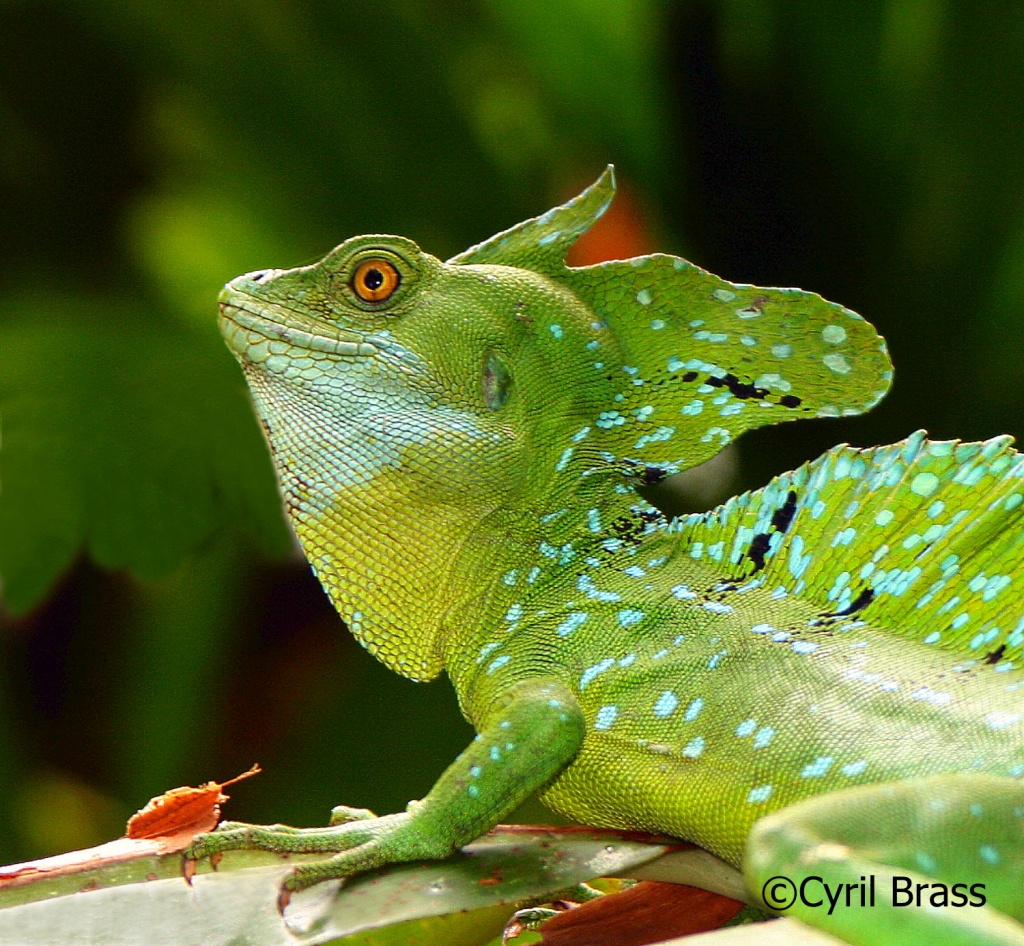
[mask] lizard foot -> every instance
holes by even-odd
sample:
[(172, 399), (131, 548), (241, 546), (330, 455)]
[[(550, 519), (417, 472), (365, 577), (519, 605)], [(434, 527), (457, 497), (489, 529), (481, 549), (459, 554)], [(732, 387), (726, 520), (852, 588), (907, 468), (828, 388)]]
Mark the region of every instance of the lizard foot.
[(365, 810), (341, 807), (332, 811), (332, 824), (326, 827), (300, 828), (284, 825), (258, 825), (236, 822), (223, 822), (213, 831), (197, 836), (183, 854), (183, 875), (190, 883), (198, 861), (208, 857), (215, 864), (225, 852), (235, 850), (260, 850), (284, 854), (306, 853), (330, 855), (324, 859), (296, 866), (284, 878), (278, 906), (283, 911), (293, 893), (328, 880), (343, 880), (353, 875), (394, 863), (444, 857), (452, 848), (441, 849), (414, 826), (408, 811), (377, 818)]

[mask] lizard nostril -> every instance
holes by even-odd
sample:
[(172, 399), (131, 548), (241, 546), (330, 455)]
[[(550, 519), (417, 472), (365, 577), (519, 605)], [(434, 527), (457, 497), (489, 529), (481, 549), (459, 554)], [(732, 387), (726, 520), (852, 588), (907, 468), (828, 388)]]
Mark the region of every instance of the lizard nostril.
[(249, 276), (252, 282), (260, 282), (269, 274), (269, 270), (255, 272)]

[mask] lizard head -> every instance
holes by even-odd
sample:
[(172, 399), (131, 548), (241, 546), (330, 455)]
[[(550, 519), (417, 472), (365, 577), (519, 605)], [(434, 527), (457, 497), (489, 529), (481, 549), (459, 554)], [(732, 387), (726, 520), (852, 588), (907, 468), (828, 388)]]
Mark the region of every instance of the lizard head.
[(704, 461), (745, 429), (796, 417), (860, 413), (881, 398), (892, 376), (883, 341), (860, 316), (808, 292), (730, 284), (674, 256), (656, 255), (573, 270), (562, 262), (567, 248), (597, 220), (614, 196), (611, 168), (577, 198), (443, 262), (401, 237), (373, 235), (350, 238), (313, 266), (250, 273), (230, 282), (221, 295), (221, 330), (245, 371), (274, 459), (289, 513), (311, 564), (356, 635), (389, 666), (417, 679), (437, 674), (447, 617), (482, 590), (475, 582), (524, 550), (568, 550), (595, 508), (623, 507), (624, 481), (646, 482)]
[[(596, 335), (593, 315), (568, 288), (534, 271), (491, 264), (443, 263), (402, 237), (371, 235), (349, 239), (311, 267), (253, 272), (229, 282), (220, 296), (221, 332), (243, 368), (272, 453), (289, 515), (313, 568), (357, 637), (394, 669), (417, 678), (434, 676), (438, 669), (435, 639), (459, 587), (456, 570), (479, 568), (480, 558), (508, 551), (496, 534), (528, 534), (560, 455), (566, 427), (593, 413), (609, 395), (608, 382), (571, 384), (574, 367), (563, 362), (561, 343), (572, 341), (582, 367), (588, 339)], [(418, 562), (422, 589), (410, 577), (409, 560)]]

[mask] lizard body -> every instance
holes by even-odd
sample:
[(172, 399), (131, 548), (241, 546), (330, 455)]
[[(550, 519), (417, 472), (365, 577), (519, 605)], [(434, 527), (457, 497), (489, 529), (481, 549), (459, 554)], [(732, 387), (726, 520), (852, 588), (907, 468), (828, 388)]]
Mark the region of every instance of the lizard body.
[[(858, 413), (876, 404), (893, 377), (884, 343), (860, 316), (805, 292), (731, 285), (675, 257), (660, 255), (573, 270), (563, 266), (564, 250), (603, 212), (614, 192), (610, 170), (578, 198), (442, 263), (401, 237), (365, 236), (345, 242), (315, 266), (239, 276), (221, 295), (222, 331), (243, 367), (270, 444), (287, 506), (310, 563), (354, 634), (389, 667), (417, 680), (447, 672), (479, 737), (408, 813), (299, 832), (234, 826), (198, 841), (193, 857), (246, 844), (341, 853), (294, 875), (293, 887), (403, 859), (442, 857), (488, 828), (536, 789), (554, 809), (587, 824), (662, 832), (696, 842), (746, 870), (752, 889), (773, 873), (815, 872), (837, 879), (901, 869), (944, 882), (988, 883), (994, 910), (917, 913), (903, 932), (886, 931), (889, 920), (794, 907), (794, 914), (856, 942), (911, 942), (925, 933), (943, 942), (1024, 943), (1024, 932), (1003, 914), (1022, 917), (1024, 774), (1021, 703), (1024, 614), (1018, 595), (1024, 462), (1002, 437), (979, 445), (929, 441), (920, 432), (895, 445), (863, 450), (843, 446), (709, 513), (668, 521), (632, 489), (706, 460), (745, 429), (798, 417)], [(855, 842), (874, 826), (884, 838), (864, 853)]]

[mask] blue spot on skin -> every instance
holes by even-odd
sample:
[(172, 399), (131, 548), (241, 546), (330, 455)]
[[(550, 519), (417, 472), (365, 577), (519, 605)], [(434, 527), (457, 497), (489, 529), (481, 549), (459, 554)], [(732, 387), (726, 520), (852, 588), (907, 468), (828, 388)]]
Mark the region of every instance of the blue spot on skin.
[(799, 654), (808, 654), (817, 650), (819, 646), (817, 643), (804, 641), (794, 641), (791, 645), (792, 650)]
[(773, 787), (771, 784), (765, 784), (751, 789), (747, 796), (747, 802), (753, 804), (764, 802), (772, 795)]
[(587, 612), (573, 612), (556, 628), (556, 633), (561, 637), (567, 637), (576, 629), (586, 622), (589, 616)]
[(556, 230), (546, 234), (537, 241), (539, 246), (546, 246), (556, 241), (561, 235), (560, 231)]
[(491, 662), (487, 669), (486, 674), (491, 674), (498, 669), (506, 664), (512, 659), (510, 655), (502, 655)]
[(827, 773), (833, 762), (833, 758), (829, 756), (820, 756), (813, 762), (805, 766), (801, 772), (801, 778), (815, 778), (823, 776)]
[(561, 339), (564, 334), (563, 330), (561, 326), (556, 324), (551, 324), (549, 328), (553, 336), (557, 339)]
[(679, 700), (677, 696), (671, 691), (665, 691), (659, 697), (655, 703), (653, 709), (654, 714), (659, 717), (665, 717), (673, 713), (678, 706)]
[(979, 849), (979, 854), (983, 860), (992, 865), (998, 864), (1000, 860), (999, 852), (992, 845), (982, 845)]
[(648, 289), (641, 289), (637, 294), (636, 298), (639, 303), (643, 305), (648, 305), (652, 300), (652, 295)]
[(475, 785), (471, 785), (467, 787), (467, 792), (471, 797), (476, 798), (479, 793), (479, 788)]
[(501, 646), (501, 642), (491, 642), (480, 649), (476, 662), (478, 666), (496, 649)]
[(850, 777), (854, 777), (860, 775), (865, 771), (867, 764), (866, 760), (860, 760), (843, 765), (840, 770), (843, 775)]
[(469, 773), (472, 778), (478, 778), (482, 773), (482, 767), (478, 765), (474, 765), (469, 768)]
[(697, 718), (703, 706), (703, 699), (698, 697), (691, 701), (684, 715), (684, 721), (690, 722)]
[(496, 746), (492, 746), (489, 751), (489, 756), (492, 761), (500, 761), (501, 755), (499, 747)]
[(999, 730), (1018, 722), (1021, 718), (1021, 714), (1017, 712), (996, 711), (988, 714), (985, 718), (989, 727), (995, 730)]
[(689, 742), (682, 751), (682, 755), (691, 758), (696, 758), (701, 755), (705, 747), (705, 741), (704, 737), (698, 736)]
[(644, 619), (645, 613), (641, 611), (630, 609), (626, 609), (618, 612), (617, 617), (619, 622), (622, 627), (627, 627), (638, 623)]
[(727, 614), (732, 613), (734, 609), (729, 605), (713, 601), (705, 601), (702, 606), (704, 609), (717, 614)]
[(756, 722), (753, 718), (749, 718), (738, 725), (735, 731), (735, 735), (739, 737), (746, 737), (752, 734), (756, 728)]
[(764, 623), (754, 625), (751, 629), (752, 633), (759, 634), (777, 633), (777, 629), (770, 624)]
[(917, 863), (926, 873), (930, 874), (934, 871), (936, 864), (934, 858), (929, 855), (928, 853), (919, 851), (920, 852), (915, 852), (915, 859)]
[(972, 816), (977, 817), (981, 817), (983, 814), (983, 805), (976, 803), (974, 803), (969, 806), (969, 810)]
[(614, 705), (604, 705), (597, 712), (594, 725), (594, 730), (608, 730), (614, 723), (618, 715), (618, 708)]
[(753, 748), (758, 749), (766, 747), (772, 740), (775, 734), (775, 730), (771, 727), (762, 727), (757, 733), (753, 741)]
[(585, 689), (588, 684), (599, 675), (609, 669), (615, 662), (613, 658), (607, 658), (588, 668), (582, 673), (579, 686), (580, 690)]

